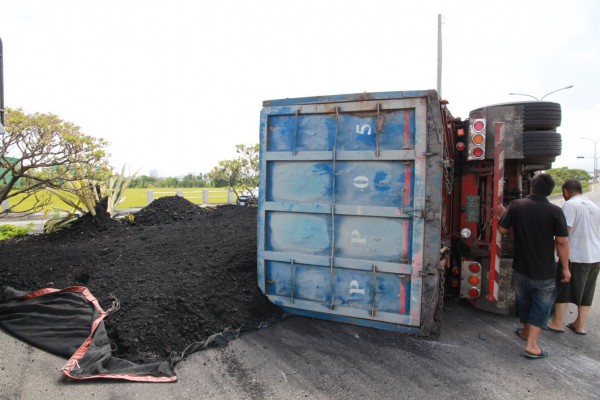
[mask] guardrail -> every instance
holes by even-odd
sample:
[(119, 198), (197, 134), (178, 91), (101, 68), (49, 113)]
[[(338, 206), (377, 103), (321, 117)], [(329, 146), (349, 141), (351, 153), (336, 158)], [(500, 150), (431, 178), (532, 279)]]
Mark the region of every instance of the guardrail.
[[(206, 189), (198, 191), (187, 191), (185, 192), (181, 190), (173, 191), (161, 191), (147, 190), (147, 205), (151, 203), (155, 199), (155, 195), (163, 195), (172, 196), (174, 195), (182, 197), (195, 203), (206, 204), (211, 204), (222, 203), (218, 201), (214, 201), (215, 197), (221, 199), (223, 195), (223, 190), (211, 190)], [(235, 193), (231, 190), (227, 190), (227, 199), (226, 203), (230, 204), (235, 202)], [(219, 193), (218, 197), (210, 193)], [(192, 200), (202, 199), (198, 202)], [(196, 196), (195, 194), (202, 194)]]

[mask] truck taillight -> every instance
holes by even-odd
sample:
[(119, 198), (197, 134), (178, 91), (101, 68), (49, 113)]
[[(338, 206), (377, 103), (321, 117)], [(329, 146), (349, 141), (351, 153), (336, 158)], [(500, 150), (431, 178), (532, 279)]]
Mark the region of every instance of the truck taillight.
[(474, 274), (479, 274), (481, 271), (481, 264), (480, 264), (477, 262), (472, 262), (470, 263), (469, 264), (469, 271)]
[(482, 268), (480, 262), (470, 261), (463, 261), (461, 268), (461, 275), (460, 296), (461, 298), (474, 299), (479, 297), (481, 293), (481, 276)]
[(480, 160), (485, 158), (486, 126), (486, 119), (475, 119), (470, 121), (469, 136), (468, 160)]

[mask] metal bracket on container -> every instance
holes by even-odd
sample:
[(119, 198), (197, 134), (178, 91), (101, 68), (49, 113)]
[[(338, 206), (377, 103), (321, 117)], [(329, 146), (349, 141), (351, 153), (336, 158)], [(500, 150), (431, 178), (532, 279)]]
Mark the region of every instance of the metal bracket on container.
[(294, 142), (292, 150), (292, 155), (294, 155), (294, 157), (297, 153), (297, 143), (298, 139), (299, 123), (299, 112), (298, 108), (295, 112), (295, 127), (294, 138)]
[(332, 188), (331, 211), (331, 228), (332, 226), (331, 241), (330, 266), (330, 294), (331, 298), (330, 302), (329, 309), (333, 311), (335, 304), (334, 286), (335, 264), (335, 241), (336, 237), (335, 222), (336, 187), (336, 181), (335, 177), (336, 173), (337, 146), (337, 142), (339, 131), (339, 107), (335, 107), (336, 120), (335, 118), (336, 124), (334, 142), (332, 152)]
[(376, 265), (372, 264), (372, 296), (371, 300), (372, 302), (371, 313), (371, 317), (375, 317), (376, 313), (375, 308), (375, 304), (376, 298), (375, 300), (376, 294), (376, 274), (377, 270)]
[(413, 218), (422, 218), (424, 217), (424, 213), (423, 210), (417, 210), (401, 208), (400, 212), (403, 214), (411, 214)]
[(381, 104), (377, 102), (377, 120), (375, 128), (376, 134), (376, 145), (375, 156), (378, 157), (380, 156), (380, 138), (379, 134), (382, 133), (386, 133), (383, 131), (384, 117), (382, 113), (381, 115)]
[(294, 285), (295, 265), (295, 259), (291, 259), (290, 264), (291, 262), (290, 275), (290, 302), (293, 303), (294, 303)]

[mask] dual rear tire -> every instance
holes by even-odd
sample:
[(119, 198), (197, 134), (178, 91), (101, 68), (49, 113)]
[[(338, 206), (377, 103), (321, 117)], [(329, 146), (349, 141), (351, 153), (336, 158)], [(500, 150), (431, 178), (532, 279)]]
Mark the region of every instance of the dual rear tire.
[(562, 151), (562, 141), (561, 136), (555, 129), (561, 125), (561, 107), (559, 103), (543, 102), (529, 102), (522, 104), (523, 126), (523, 150), (524, 162), (531, 164), (551, 164)]

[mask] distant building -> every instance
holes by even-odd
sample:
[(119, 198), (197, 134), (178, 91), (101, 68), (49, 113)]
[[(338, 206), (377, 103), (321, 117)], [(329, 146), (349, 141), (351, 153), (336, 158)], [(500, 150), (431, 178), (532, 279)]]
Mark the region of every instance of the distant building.
[(154, 178), (158, 178), (159, 176), (159, 171), (155, 169), (151, 169), (149, 172), (149, 176)]

